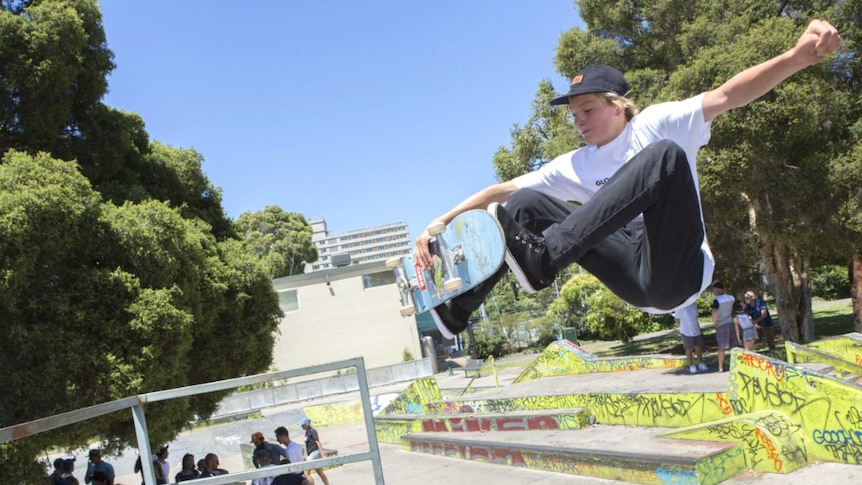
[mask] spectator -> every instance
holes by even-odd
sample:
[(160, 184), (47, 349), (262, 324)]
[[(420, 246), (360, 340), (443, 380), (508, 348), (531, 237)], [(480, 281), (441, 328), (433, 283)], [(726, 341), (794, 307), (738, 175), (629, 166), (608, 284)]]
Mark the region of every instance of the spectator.
[(200, 476), (206, 471), (206, 459), (203, 458), (197, 461), (197, 469), (199, 473), (199, 477)]
[[(297, 443), (290, 440), (288, 429), (282, 426), (277, 428), (274, 432), (279, 443), (285, 446), (288, 463), (302, 463), (305, 459), (305, 449)], [(286, 474), (295, 476), (292, 479), (299, 485), (313, 485), (313, 479), (305, 471)], [(285, 484), (289, 479), (285, 479)]]
[(104, 471), (98, 470), (93, 473), (89, 478), (91, 485), (113, 485), (113, 478), (108, 478), (108, 476)]
[(220, 461), (218, 455), (212, 453), (208, 453), (205, 458), (205, 469), (201, 474), (199, 478), (204, 478), (223, 475), (228, 474), (228, 471), (223, 469), (219, 468)]
[(757, 338), (757, 331), (749, 315), (745, 311), (743, 306), (740, 301), (735, 301), (734, 306), (734, 321), (736, 329), (737, 340), (742, 343), (744, 348), (749, 351), (753, 350), (754, 342)]
[[(307, 454), (307, 459), (310, 460), (325, 458), (324, 449), (317, 432), (311, 425), (311, 420), (305, 417), (300, 420), (299, 424), (305, 431), (305, 439)], [(329, 485), (328, 479), (325, 474), (322, 468), (318, 468), (314, 470), (322, 480), (325, 485)]]
[(257, 450), (267, 450), (270, 455), (270, 459), (269, 462), (276, 465), (281, 463), (281, 457), (288, 458), (286, 450), (277, 444), (266, 442), (264, 435), (260, 432), (254, 432), (251, 438), (251, 443), (255, 445), (255, 452), (253, 455), (253, 462), (256, 468), (260, 466), (257, 460)]
[(76, 459), (72, 458), (63, 460), (62, 465), (62, 473), (60, 477), (64, 484), (69, 485), (79, 485), (78, 479), (73, 475), (75, 467), (74, 464)]
[[(153, 467), (157, 485), (166, 485), (168, 482), (167, 477), (164, 476), (162, 467), (155, 455), (151, 459)], [(141, 458), (139, 455), (134, 466), (134, 473), (140, 473), (142, 477), (141, 485), (146, 485), (146, 481), (143, 467)]]
[(175, 482), (178, 483), (199, 478), (200, 472), (195, 469), (195, 459), (193, 454), (184, 454), (181, 465), (182, 469), (175, 476)]
[[(690, 373), (695, 374), (699, 371), (704, 372), (709, 369), (703, 361), (703, 351), (704, 341), (701, 329), (697, 319), (697, 308), (695, 304), (693, 304), (683, 307), (674, 312), (674, 317), (676, 322), (679, 327), (682, 338)], [(692, 357), (693, 351), (696, 355), (698, 364), (697, 367), (694, 366)]]
[(169, 452), (168, 445), (163, 445), (165, 446), (161, 446), (154, 457), (154, 464), (158, 464), (162, 471), (161, 475), (167, 484), (170, 474), (170, 464), (168, 460), (169, 456)]
[[(85, 479), (85, 483), (90, 484), (94, 479), (95, 473), (100, 472), (103, 474), (105, 483), (108, 485), (114, 485), (115, 474), (113, 466), (101, 459), (101, 452), (97, 449), (89, 450), (89, 463)], [(101, 484), (93, 484), (97, 485)]]
[(62, 471), (62, 467), (64, 459), (57, 457), (53, 463), (54, 469), (51, 474), (49, 474), (45, 482), (48, 485), (54, 485), (61, 481)]
[(745, 295), (745, 303), (746, 301), (745, 311), (750, 317), (756, 329), (760, 331), (767, 344), (769, 351), (774, 353), (775, 349), (775, 327), (768, 308), (764, 300), (758, 298), (755, 290), (748, 290)]
[[(255, 449), (253, 456), (253, 461), (255, 464), (256, 468), (265, 468), (272, 467), (270, 451), (263, 447)], [(275, 477), (271, 476), (252, 479), (251, 485), (271, 485)], [(261, 433), (255, 433), (256, 435)]]
[(720, 282), (716, 281), (712, 286), (712, 290), (715, 297), (712, 304), (712, 319), (715, 327), (718, 352), (718, 362), (719, 372), (724, 372), (725, 357), (726, 351), (737, 345), (733, 325), (733, 306), (736, 299), (732, 296), (724, 293), (724, 285)]

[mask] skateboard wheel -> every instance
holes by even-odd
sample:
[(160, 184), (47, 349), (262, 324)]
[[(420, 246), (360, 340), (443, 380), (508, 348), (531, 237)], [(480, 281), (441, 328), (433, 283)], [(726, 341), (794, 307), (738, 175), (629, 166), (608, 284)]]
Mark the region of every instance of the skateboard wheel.
[(398, 257), (394, 257), (386, 260), (385, 264), (387, 269), (391, 269), (398, 268), (401, 264), (401, 262), (402, 258)]
[(443, 287), (444, 291), (453, 291), (458, 289), (462, 287), (462, 278), (454, 278), (449, 280), (448, 280), (443, 283)]
[(436, 235), (445, 232), (446, 224), (438, 221), (430, 225), (427, 230), (432, 237)]
[(415, 312), (415, 306), (413, 305), (409, 305), (402, 307), (400, 311), (402, 317), (407, 317), (411, 316), (416, 313)]

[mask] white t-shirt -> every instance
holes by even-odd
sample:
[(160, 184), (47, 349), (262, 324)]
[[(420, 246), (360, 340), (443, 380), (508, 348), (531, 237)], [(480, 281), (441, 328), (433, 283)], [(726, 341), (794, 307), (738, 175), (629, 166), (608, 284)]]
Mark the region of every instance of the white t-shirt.
[(732, 295), (726, 294), (720, 294), (715, 297), (712, 307), (716, 314), (716, 326), (720, 326), (732, 323), (733, 315), (733, 306), (736, 301)]
[[(589, 145), (561, 155), (539, 169), (512, 179), (517, 188), (530, 188), (564, 201), (586, 202), (631, 158), (653, 142), (670, 139), (685, 151), (690, 166), (695, 188), (700, 199), (696, 159), (698, 150), (709, 142), (711, 122), (704, 121), (702, 109), (702, 94), (685, 100), (656, 104), (645, 109), (631, 120), (619, 136), (605, 146)], [(701, 246), (704, 257), (702, 287), (674, 310), (691, 305), (711, 282), (715, 263), (705, 236)], [(642, 306), (641, 310), (653, 313), (669, 313), (668, 311)]]
[(287, 444), (286, 448), (288, 459), (291, 463), (302, 463), (304, 460), (304, 448), (296, 442), (291, 441)]
[(697, 319), (697, 308), (695, 304), (693, 304), (677, 309), (674, 313), (674, 318), (679, 320), (680, 324), (680, 333), (685, 336), (694, 337), (701, 335), (701, 329)]
[(748, 329), (753, 328), (754, 325), (749, 315), (742, 313), (737, 313), (735, 317), (741, 329), (745, 330)]

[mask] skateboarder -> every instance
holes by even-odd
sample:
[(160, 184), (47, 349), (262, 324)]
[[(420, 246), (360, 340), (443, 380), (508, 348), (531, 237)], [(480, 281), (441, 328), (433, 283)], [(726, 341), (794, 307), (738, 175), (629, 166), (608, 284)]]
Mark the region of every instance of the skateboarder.
[[(796, 72), (818, 63), (840, 46), (839, 32), (825, 20), (813, 20), (791, 50), (733, 76), (718, 88), (682, 101), (662, 103), (649, 107), (639, 114), (634, 104), (625, 97), (630, 89), (622, 73), (606, 65), (588, 65), (573, 79), (568, 93), (553, 100), (551, 105), (568, 105), (586, 146), (560, 156), (538, 170), (478, 191), (435, 220), (446, 223), (465, 210), (487, 207), (503, 226), (507, 246), (506, 263), (526, 291), (533, 292), (552, 284), (558, 271), (577, 262), (626, 302), (650, 313), (667, 313), (692, 303), (710, 283), (715, 265), (704, 230), (695, 162), (698, 149), (708, 142), (712, 119), (731, 109), (747, 105)], [(438, 328), (448, 339), (466, 328), (469, 315), (479, 307), (506, 270), (506, 265), (484, 284), (430, 311)], [(425, 267), (433, 264), (429, 249), (430, 235), (426, 229), (415, 241), (414, 260)]]

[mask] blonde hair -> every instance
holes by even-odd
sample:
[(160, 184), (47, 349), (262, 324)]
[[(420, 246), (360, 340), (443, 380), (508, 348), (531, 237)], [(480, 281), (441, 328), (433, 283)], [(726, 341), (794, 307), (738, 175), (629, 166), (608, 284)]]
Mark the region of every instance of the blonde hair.
[(605, 93), (598, 93), (596, 94), (610, 104), (624, 110), (627, 121), (631, 121), (632, 118), (639, 113), (639, 110), (633, 102), (625, 97), (612, 92), (607, 92)]

